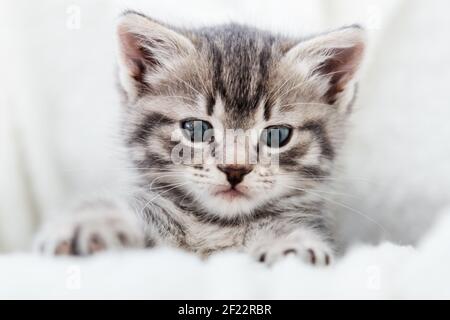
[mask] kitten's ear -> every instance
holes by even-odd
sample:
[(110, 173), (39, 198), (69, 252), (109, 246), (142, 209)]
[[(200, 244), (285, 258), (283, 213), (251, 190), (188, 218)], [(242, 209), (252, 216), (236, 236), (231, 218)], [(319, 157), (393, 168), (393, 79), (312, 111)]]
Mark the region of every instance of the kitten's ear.
[(120, 17), (117, 28), (117, 33), (119, 45), (119, 63), (120, 81), (125, 91), (129, 94), (138, 94), (140, 89), (149, 86), (148, 80), (150, 76), (162, 70), (166, 70), (170, 71), (171, 66), (180, 58), (185, 57), (195, 50), (193, 43), (187, 38), (181, 34), (141, 14), (134, 12), (127, 12)]
[(308, 80), (315, 81), (322, 91), (323, 97), (327, 103), (334, 104), (338, 98), (339, 94), (346, 90), (353, 79), (360, 66), (364, 55), (365, 47), (365, 32), (360, 26), (351, 26), (306, 40), (296, 45), (287, 52), (285, 57), (290, 60), (293, 64), (298, 66), (300, 72), (305, 73)]

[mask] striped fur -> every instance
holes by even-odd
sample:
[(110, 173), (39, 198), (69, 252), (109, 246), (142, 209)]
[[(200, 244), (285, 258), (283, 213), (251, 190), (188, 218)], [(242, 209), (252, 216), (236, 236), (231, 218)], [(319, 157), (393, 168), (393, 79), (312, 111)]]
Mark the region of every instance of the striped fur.
[[(119, 23), (120, 75), (125, 104), (124, 130), (131, 158), (140, 176), (141, 191), (136, 196), (149, 227), (147, 234), (150, 243), (165, 243), (203, 254), (231, 247), (253, 250), (264, 232), (269, 239), (287, 238), (312, 233), (319, 243), (324, 244), (328, 255), (332, 250), (329, 214), (324, 213), (321, 192), (332, 173), (334, 160), (345, 134), (346, 121), (356, 90), (354, 75), (361, 60), (364, 47), (363, 32), (357, 25), (303, 40), (288, 38), (245, 26), (235, 24), (190, 30), (175, 28), (162, 24), (136, 12), (126, 12)], [(224, 174), (217, 167), (219, 154), (224, 159), (238, 143), (234, 142), (232, 148), (226, 140), (225, 130), (261, 130), (271, 125), (288, 125), (293, 130), (291, 139), (287, 145), (277, 150), (266, 150), (266, 155), (278, 154), (279, 164), (263, 164), (260, 148), (268, 147), (245, 142), (248, 149), (255, 148), (259, 160), (240, 185), (246, 197), (227, 199), (217, 195), (216, 191), (227, 184)], [(180, 122), (188, 118), (207, 120), (214, 128), (214, 141), (205, 142), (200, 151), (190, 148), (187, 152), (192, 156), (200, 155), (201, 161), (173, 163), (173, 150), (178, 145), (188, 144), (179, 133)], [(187, 153), (182, 147), (178, 153)], [(289, 247), (288, 252), (299, 251)]]

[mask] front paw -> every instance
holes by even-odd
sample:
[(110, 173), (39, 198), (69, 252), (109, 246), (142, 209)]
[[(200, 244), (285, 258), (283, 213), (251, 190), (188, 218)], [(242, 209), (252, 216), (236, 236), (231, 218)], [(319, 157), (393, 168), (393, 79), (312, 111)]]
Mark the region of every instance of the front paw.
[(124, 214), (113, 207), (94, 206), (91, 208), (87, 207), (50, 222), (46, 224), (38, 234), (33, 245), (35, 250), (48, 255), (76, 255), (80, 256), (93, 254), (100, 251), (113, 249), (136, 248), (144, 246), (144, 241), (143, 230), (128, 212)]
[(277, 239), (260, 244), (254, 247), (251, 251), (252, 256), (258, 261), (266, 264), (270, 266), (286, 257), (291, 255), (299, 258), (308, 264), (320, 266), (327, 266), (331, 264), (333, 259), (333, 251), (329, 245), (324, 241), (315, 239), (280, 238), (282, 239)]

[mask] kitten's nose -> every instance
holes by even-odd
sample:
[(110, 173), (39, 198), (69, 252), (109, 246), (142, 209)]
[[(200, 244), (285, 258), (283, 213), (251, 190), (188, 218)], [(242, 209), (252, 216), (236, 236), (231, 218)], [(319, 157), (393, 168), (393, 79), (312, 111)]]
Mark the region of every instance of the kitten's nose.
[(244, 165), (217, 165), (218, 169), (226, 174), (227, 179), (231, 186), (233, 187), (239, 184), (243, 180), (244, 176), (251, 172), (254, 168), (252, 166)]

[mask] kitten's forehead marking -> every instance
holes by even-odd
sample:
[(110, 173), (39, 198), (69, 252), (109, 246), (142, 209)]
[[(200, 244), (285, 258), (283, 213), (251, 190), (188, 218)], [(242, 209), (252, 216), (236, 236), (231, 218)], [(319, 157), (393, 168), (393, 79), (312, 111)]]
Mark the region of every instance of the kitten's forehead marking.
[(270, 68), (272, 62), (273, 46), (275, 39), (270, 35), (235, 25), (230, 25), (220, 30), (211, 29), (203, 36), (209, 48), (208, 52), (209, 56), (208, 60), (212, 66), (212, 80), (214, 91), (220, 95), (227, 115), (227, 125), (238, 128), (248, 128), (248, 123), (253, 117), (263, 98), (267, 94)]
[(223, 101), (219, 93), (217, 91), (216, 94), (214, 101), (215, 102), (212, 108), (214, 110), (213, 111), (212, 115), (217, 118), (224, 123), (226, 118), (225, 113), (225, 109)]
[[(266, 99), (263, 97), (257, 107), (255, 111), (247, 116), (244, 123), (243, 121), (237, 122), (232, 114), (230, 115), (227, 111), (224, 104), (223, 100), (219, 94), (217, 94), (214, 100), (213, 113), (210, 115), (215, 118), (221, 122), (225, 129), (249, 129), (267, 121), (265, 114)], [(238, 126), (244, 124), (243, 128)]]

